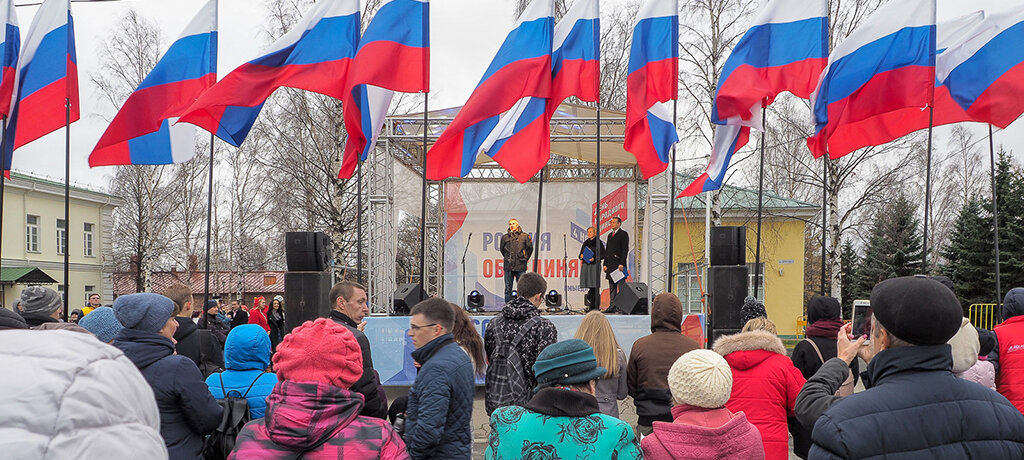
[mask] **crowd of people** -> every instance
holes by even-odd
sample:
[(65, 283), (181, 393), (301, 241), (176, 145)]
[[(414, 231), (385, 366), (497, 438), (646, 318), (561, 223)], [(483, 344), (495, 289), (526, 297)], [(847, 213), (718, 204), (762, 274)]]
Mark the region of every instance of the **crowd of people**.
[[(1024, 458), (1024, 287), (1008, 291), (1001, 309), (1005, 320), (992, 331), (975, 328), (964, 316), (949, 279), (922, 276), (894, 278), (875, 285), (871, 295), (870, 333), (856, 338), (841, 318), (837, 299), (817, 296), (809, 301), (807, 337), (787, 352), (763, 306), (751, 300), (740, 310), (745, 324), (740, 333), (715, 338), (709, 350), (682, 334), (683, 308), (675, 294), (661, 293), (651, 303), (651, 334), (637, 340), (625, 354), (604, 312), (591, 311), (582, 320), (573, 338), (560, 341), (554, 324), (539, 314), (547, 282), (535, 272), (520, 275), (517, 292), (480, 336), (464, 309), (434, 297), (412, 307), (407, 330), (417, 374), (408, 394), (388, 404), (364, 329), (369, 311), (365, 287), (345, 280), (330, 289), (331, 316), (308, 321), (286, 332), (283, 299), (255, 299), (252, 308), (210, 301), (195, 315), (187, 286), (173, 286), (164, 292), (122, 295), (109, 306), (94, 305), (63, 322), (61, 295), (43, 286), (24, 289), (14, 310), (0, 309), (0, 362), (8, 375), (0, 381), (0, 443), (4, 458), (237, 458), (468, 459), (480, 454), (489, 459), (787, 459), (791, 454), (812, 459), (895, 458)], [(484, 452), (474, 452), (472, 420), (476, 380), (484, 377), (484, 403), (490, 426)], [(619, 402), (631, 396), (638, 416), (635, 426), (619, 418)]]

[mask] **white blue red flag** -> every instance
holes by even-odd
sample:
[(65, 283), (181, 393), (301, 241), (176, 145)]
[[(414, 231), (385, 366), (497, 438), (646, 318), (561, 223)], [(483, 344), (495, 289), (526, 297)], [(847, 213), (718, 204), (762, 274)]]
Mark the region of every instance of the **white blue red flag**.
[(195, 124), (234, 146), (240, 146), (249, 132), (267, 98), (279, 87), (288, 87), (315, 92), (344, 101), (344, 92), (347, 75), (358, 44), (360, 28), (359, 0), (334, 0), (316, 2), (291, 30), (275, 42), (267, 53), (238, 67), (200, 96), (198, 100), (187, 109), (178, 121)]
[(28, 32), (17, 67), (11, 115), (8, 121), (8, 145), (4, 148), (6, 173), (10, 168), (13, 151), (41, 137), (65, 126), (67, 102), (70, 102), (70, 122), (78, 121), (80, 114), (77, 69), (73, 24), (69, 0), (45, 0), (37, 11)]
[(885, 144), (921, 128), (922, 117), (927, 127), (928, 107), (934, 102), (936, 25), (935, 18), (935, 0), (891, 0), (877, 9), (865, 22), (833, 50), (812, 99), (813, 112), (816, 124), (815, 134), (806, 141), (815, 158), (827, 153), (833, 160), (864, 147)]
[(15, 85), (15, 77), (21, 44), (20, 32), (13, 0), (0, 0), (0, 22), (4, 23), (3, 43), (0, 43), (0, 116), (7, 117), (10, 113), (11, 104)]
[(548, 112), (553, 113), (566, 98), (574, 96), (583, 101), (595, 102), (599, 99), (600, 85), (600, 39), (599, 0), (577, 0), (570, 8), (554, 28), (552, 63), (552, 90)]
[(712, 120), (716, 125), (711, 157), (706, 171), (680, 193), (681, 197), (719, 189), (722, 185), (733, 154), (747, 143), (751, 128), (761, 129), (760, 108), (771, 103), (778, 94), (788, 91), (801, 98), (808, 98), (813, 91), (818, 79), (828, 60), (828, 6), (826, 0), (768, 0), (763, 6), (749, 29), (739, 41), (726, 61), (717, 87), (712, 112)]
[(989, 14), (976, 29), (977, 33), (960, 44), (946, 50), (938, 61), (937, 76), (949, 90), (952, 99), (975, 121), (988, 123), (1004, 129), (1020, 116), (1024, 110), (1021, 98), (1024, 91), (1024, 8), (1019, 6), (1009, 10)]
[(427, 0), (387, 0), (377, 11), (363, 35), (348, 75), (349, 99), (344, 104), (344, 117), (347, 135), (347, 139), (339, 178), (351, 178), (358, 162), (365, 160), (376, 142), (395, 92), (429, 92), (429, 4)]
[(639, 11), (633, 34), (628, 67), (626, 123), (624, 135), (624, 148), (635, 156), (644, 179), (663, 172), (668, 166), (670, 148), (678, 141), (672, 114), (664, 102), (678, 99), (678, 5), (676, 0), (650, 0), (645, 2)]
[[(936, 70), (938, 75), (939, 65), (943, 62), (946, 51), (959, 45), (976, 33), (978, 27), (986, 16), (982, 10), (972, 13), (938, 24), (936, 30)], [(971, 117), (955, 102), (950, 94), (949, 89), (941, 79), (936, 78), (934, 101), (933, 126), (937, 126), (967, 121), (971, 121)]]
[(487, 153), (521, 183), (536, 174), (538, 161), (547, 162), (540, 156), (551, 153), (538, 151), (550, 148), (550, 130), (545, 115), (547, 98), (551, 97), (552, 65), (551, 59), (554, 23), (552, 0), (533, 0), (522, 14), (496, 54), (482, 78), (467, 101), (427, 154), (427, 179), (441, 180), (451, 177), (463, 177), (471, 171), (480, 153)]
[(195, 155), (195, 127), (187, 124), (174, 125), (175, 121), (199, 96), (216, 82), (217, 21), (217, 0), (210, 0), (196, 15), (178, 39), (168, 49), (154, 68), (124, 103), (88, 158), (91, 167), (108, 165), (173, 164), (187, 161)]

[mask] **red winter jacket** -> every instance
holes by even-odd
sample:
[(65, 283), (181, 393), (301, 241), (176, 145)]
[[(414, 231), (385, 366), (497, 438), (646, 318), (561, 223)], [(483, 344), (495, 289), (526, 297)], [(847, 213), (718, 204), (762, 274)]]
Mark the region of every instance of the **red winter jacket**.
[(725, 357), (732, 370), (734, 380), (731, 395), (726, 407), (733, 412), (744, 412), (750, 422), (758, 428), (762, 436), (766, 459), (789, 459), (787, 418), (792, 416), (796, 398), (805, 382), (805, 378), (786, 355), (786, 350), (780, 339), (773, 334), (763, 331), (751, 331), (719, 338), (714, 345), (714, 350)]
[(249, 313), (249, 324), (256, 324), (260, 326), (269, 333), (270, 330), (269, 323), (265, 314), (261, 309), (257, 308), (252, 308)]
[(1019, 411), (1024, 412), (1024, 316), (1013, 316), (994, 328), (997, 339), (999, 362), (996, 384), (997, 390), (1013, 404)]
[(239, 434), (229, 459), (294, 459), (299, 458), (311, 460), (326, 459), (356, 459), (409, 460), (405, 444), (387, 421), (358, 415), (363, 406), (363, 399), (360, 394), (322, 383), (284, 381), (279, 383), (268, 397), (265, 417), (248, 422)]

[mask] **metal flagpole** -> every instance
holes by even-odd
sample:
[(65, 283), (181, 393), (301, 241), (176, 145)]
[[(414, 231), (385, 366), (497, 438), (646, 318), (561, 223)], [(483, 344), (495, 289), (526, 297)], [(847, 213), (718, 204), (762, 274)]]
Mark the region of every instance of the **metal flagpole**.
[(210, 299), (210, 270), (212, 227), (212, 221), (213, 199), (214, 191), (213, 187), (214, 181), (213, 177), (214, 173), (214, 148), (215, 136), (211, 133), (210, 146), (210, 155), (208, 167), (208, 181), (207, 224), (206, 247), (205, 271), (204, 290), (204, 299), (203, 310), (206, 311), (206, 304)]
[[(3, 231), (3, 209), (4, 193), (6, 177), (6, 173), (9, 168), (6, 162), (7, 129), (6, 126), (7, 116), (2, 116), (2, 132), (0, 132), (0, 241), (3, 241), (2, 237)], [(0, 244), (0, 267), (2, 267), (2, 244)]]
[(363, 162), (358, 160), (357, 169), (357, 213), (356, 217), (357, 235), (357, 279), (359, 283), (363, 283), (363, 212)]
[(928, 233), (930, 217), (931, 185), (931, 171), (933, 122), (934, 112), (933, 104), (929, 105), (929, 121), (926, 166), (926, 185), (924, 211), (924, 224), (922, 257), (921, 262), (922, 262), (921, 273), (928, 273)]
[(422, 161), (423, 171), (421, 196), (421, 214), (420, 237), (420, 263), (421, 275), (420, 284), (425, 290), (426, 284), (425, 232), (426, 224), (427, 202), (427, 156), (428, 122), (428, 93), (424, 93), (423, 133), (422, 146), (422, 152), (423, 156)]
[(533, 271), (538, 273), (539, 267), (539, 257), (541, 237), (541, 227), (542, 211), (543, 193), (544, 179), (546, 168), (545, 166), (540, 172), (538, 196), (537, 209), (537, 219), (535, 228), (534, 241), (533, 263), (534, 267)]
[[(669, 208), (669, 234), (667, 278), (668, 292), (675, 292), (673, 279), (674, 257), (674, 209), (676, 201), (676, 155), (677, 151), (676, 144), (672, 144), (671, 163), (670, 193), (668, 198)], [(677, 117), (678, 99), (673, 99), (673, 127)]]
[(821, 203), (822, 215), (821, 264), (820, 289), (820, 295), (826, 295), (826, 270), (827, 248), (827, 228), (828, 220), (827, 207), (829, 163), (830, 160), (827, 154), (823, 156), (823, 168), (822, 205)]
[(994, 152), (993, 129), (990, 123), (989, 128), (990, 164), (992, 191), (993, 221), (994, 237), (995, 275), (995, 283), (997, 295), (995, 302), (998, 306), (1002, 300), (1001, 289), (1001, 269), (998, 224), (999, 226), (998, 212)]
[(68, 305), (70, 297), (69, 292), (69, 255), (70, 251), (69, 244), (69, 233), (71, 228), (69, 216), (70, 192), (70, 112), (71, 102), (69, 97), (66, 97), (66, 123), (65, 127), (66, 133), (66, 147), (64, 209), (64, 219), (65, 231), (63, 241), (64, 250), (63, 271), (64, 304), (63, 309), (64, 318), (68, 319)]
[(599, 97), (597, 103), (596, 116), (597, 124), (595, 132), (596, 148), (596, 165), (595, 169), (596, 189), (595, 213), (594, 222), (596, 236), (595, 247), (595, 254), (594, 263), (598, 264), (599, 275), (598, 280), (597, 295), (591, 299), (592, 303), (590, 309), (600, 310), (601, 302), (601, 273), (603, 265), (602, 253), (601, 228), (601, 141), (600, 131), (602, 127), (601, 120), (601, 102)]
[(764, 169), (767, 129), (766, 122), (766, 108), (763, 104), (762, 109), (762, 127), (763, 129), (761, 139), (758, 198), (757, 231), (755, 254), (755, 273), (753, 285), (753, 298), (757, 298), (759, 287), (759, 279), (761, 275), (761, 251), (762, 229), (763, 207), (764, 175)]

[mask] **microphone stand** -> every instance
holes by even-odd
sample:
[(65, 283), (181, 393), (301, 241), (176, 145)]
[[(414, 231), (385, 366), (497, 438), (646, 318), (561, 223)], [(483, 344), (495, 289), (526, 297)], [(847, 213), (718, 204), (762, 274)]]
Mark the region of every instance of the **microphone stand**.
[(567, 244), (566, 235), (567, 234), (563, 233), (563, 261), (565, 268), (564, 284), (563, 297), (565, 304), (565, 309), (570, 312), (572, 312), (572, 308), (569, 302), (568, 289), (568, 285), (569, 269), (567, 261)]
[[(472, 236), (472, 232), (470, 232), (468, 236), (463, 255), (461, 260), (462, 270), (462, 296), (459, 302), (466, 302), (466, 269), (465, 263), (466, 257)], [(468, 309), (468, 305), (466, 305), (462, 308)]]

